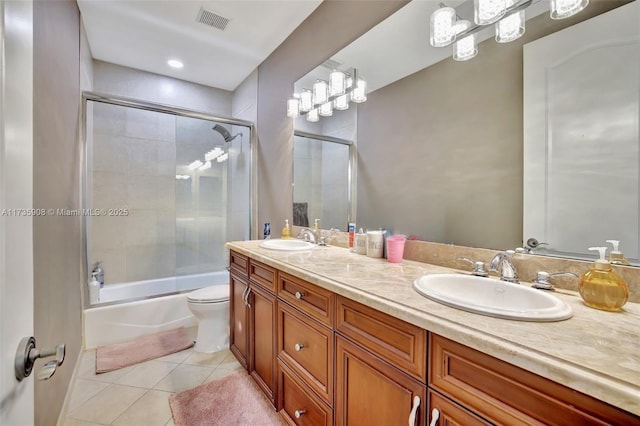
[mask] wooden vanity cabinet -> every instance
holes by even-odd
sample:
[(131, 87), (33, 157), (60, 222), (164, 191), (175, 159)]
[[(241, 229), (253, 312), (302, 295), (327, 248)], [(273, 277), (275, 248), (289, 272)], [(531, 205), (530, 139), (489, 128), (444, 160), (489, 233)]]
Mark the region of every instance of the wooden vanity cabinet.
[(232, 268), (230, 275), (230, 350), (234, 355), (243, 368), (248, 370), (249, 366), (249, 309), (245, 298), (249, 288), (247, 278), (240, 275)]
[(250, 341), (250, 373), (263, 392), (275, 407), (277, 383), (276, 381), (275, 360), (276, 316), (276, 296), (250, 282), (249, 301)]
[[(439, 402), (451, 402), (468, 410), (465, 414), (476, 415), (494, 424), (517, 425), (640, 425), (640, 418), (603, 402), (483, 353), (437, 335), (429, 333), (429, 391), (446, 396), (444, 399), (433, 398), (429, 410), (440, 409)], [(452, 419), (458, 415), (446, 408), (442, 408)]]

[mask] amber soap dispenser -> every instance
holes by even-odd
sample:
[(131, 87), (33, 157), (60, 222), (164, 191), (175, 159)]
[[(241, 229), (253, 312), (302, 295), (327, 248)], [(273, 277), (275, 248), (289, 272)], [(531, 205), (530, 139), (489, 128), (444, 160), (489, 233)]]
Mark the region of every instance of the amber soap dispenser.
[(608, 311), (620, 311), (621, 307), (627, 302), (629, 295), (629, 291), (627, 286), (623, 279), (613, 271), (611, 265), (606, 259), (606, 247), (592, 247), (588, 250), (600, 252), (600, 259), (596, 260), (593, 267), (586, 272), (580, 279), (579, 286), (579, 293), (587, 306), (598, 309)]

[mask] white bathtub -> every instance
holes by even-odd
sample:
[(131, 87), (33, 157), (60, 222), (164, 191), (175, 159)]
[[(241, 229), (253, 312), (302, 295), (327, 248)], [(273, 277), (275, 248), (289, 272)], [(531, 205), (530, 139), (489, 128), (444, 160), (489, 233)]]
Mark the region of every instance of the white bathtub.
[[(187, 305), (188, 290), (210, 286), (228, 284), (229, 276), (227, 271), (216, 272), (120, 284), (106, 285), (101, 291), (101, 303), (83, 311), (83, 342), (85, 349), (90, 349), (103, 345), (127, 341), (141, 336), (182, 326), (188, 328), (197, 326), (197, 320), (191, 313)], [(184, 293), (158, 297), (152, 297), (156, 294), (183, 292)], [(125, 303), (114, 304), (114, 302), (132, 300)], [(195, 329), (191, 330), (195, 337)]]

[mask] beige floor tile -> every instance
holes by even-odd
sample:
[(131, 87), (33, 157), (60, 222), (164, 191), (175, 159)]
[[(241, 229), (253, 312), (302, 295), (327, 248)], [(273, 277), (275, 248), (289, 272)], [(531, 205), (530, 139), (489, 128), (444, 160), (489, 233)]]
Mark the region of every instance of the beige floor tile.
[(95, 374), (95, 365), (93, 368), (84, 370), (85, 371), (79, 371), (78, 377), (83, 379), (92, 380), (108, 383), (115, 383), (122, 377), (132, 370), (136, 366), (131, 366), (105, 373)]
[(223, 360), (218, 366), (217, 368), (221, 369), (230, 370), (236, 370), (242, 368), (242, 365), (238, 362), (236, 358), (231, 352), (227, 351), (227, 354)]
[(91, 372), (95, 372), (95, 358), (96, 350), (90, 350), (82, 353), (82, 354), (78, 362), (77, 370), (79, 375), (80, 374)]
[(225, 358), (229, 352), (228, 350), (221, 351), (212, 353), (204, 353), (194, 352), (187, 358), (183, 362), (183, 364), (195, 365), (206, 366), (218, 366)]
[(173, 418), (172, 418), (164, 425), (167, 426), (175, 426), (175, 424)]
[(132, 405), (111, 424), (115, 426), (164, 426), (172, 417), (171, 411), (169, 406), (168, 399), (171, 393), (159, 391), (150, 390)]
[(221, 379), (232, 373), (234, 370), (223, 369), (221, 368), (216, 368), (207, 379), (205, 379), (204, 383), (207, 383), (212, 381)]
[(154, 386), (154, 389), (170, 392), (177, 392), (192, 388), (204, 382), (205, 379), (214, 371), (214, 367), (208, 367), (180, 364), (163, 379), (159, 383)]
[(68, 417), (62, 422), (61, 426), (102, 426), (102, 424), (98, 423), (88, 422), (81, 420), (75, 419)]
[(73, 386), (71, 389), (71, 396), (69, 400), (69, 406), (68, 410), (71, 411), (75, 409), (95, 395), (106, 388), (109, 384), (92, 380), (78, 379), (74, 380)]
[(148, 389), (150, 389), (177, 367), (179, 364), (151, 360), (135, 366), (125, 375), (118, 379), (116, 383), (124, 385), (133, 386)]
[(144, 389), (126, 386), (112, 384), (69, 413), (69, 416), (75, 419), (104, 424), (110, 424), (146, 392)]
[(155, 359), (158, 361), (177, 363), (181, 363), (188, 357), (193, 353), (193, 349), (189, 348), (172, 354), (167, 355), (163, 357)]

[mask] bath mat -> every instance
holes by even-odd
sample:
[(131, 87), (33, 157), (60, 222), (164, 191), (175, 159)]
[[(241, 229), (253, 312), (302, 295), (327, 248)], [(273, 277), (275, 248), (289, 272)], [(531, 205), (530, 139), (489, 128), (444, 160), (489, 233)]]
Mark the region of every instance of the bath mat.
[(96, 351), (96, 373), (104, 373), (174, 353), (188, 348), (194, 345), (193, 339), (189, 337), (185, 329), (182, 327), (176, 329), (160, 332), (150, 335), (140, 337), (128, 342), (121, 343), (104, 346), (99, 346)]
[(276, 412), (249, 375), (244, 370), (237, 370), (222, 378), (179, 393), (169, 395), (169, 402), (173, 415), (175, 426), (210, 426), (214, 425), (235, 426), (279, 426), (284, 424)]

